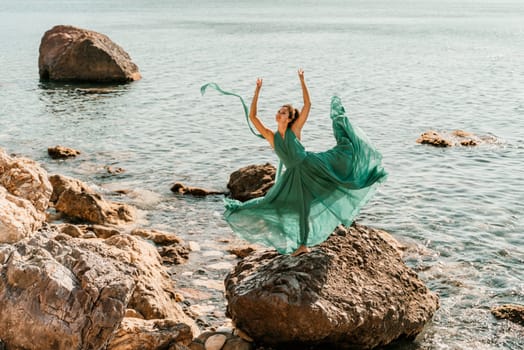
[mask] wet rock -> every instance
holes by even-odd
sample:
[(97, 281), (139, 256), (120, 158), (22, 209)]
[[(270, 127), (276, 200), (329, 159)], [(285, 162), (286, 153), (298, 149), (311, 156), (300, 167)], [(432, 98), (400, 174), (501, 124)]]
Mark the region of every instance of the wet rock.
[(181, 183), (177, 182), (171, 187), (171, 191), (175, 193), (185, 195), (202, 196), (215, 195), (224, 194), (224, 192), (208, 190), (200, 188), (186, 186)]
[(510, 321), (518, 324), (524, 326), (524, 305), (514, 305), (508, 304), (506, 305), (496, 306), (491, 309), (492, 314), (497, 318), (502, 319), (506, 319)]
[(39, 50), (39, 74), (41, 80), (62, 81), (74, 81), (108, 83), (117, 83), (133, 81), (141, 78), (138, 68), (131, 60), (130, 56), (119, 46), (113, 42), (105, 35), (92, 31), (71, 26), (58, 25), (47, 31), (42, 38)]
[(51, 158), (56, 159), (65, 159), (75, 157), (80, 154), (80, 152), (71, 148), (66, 147), (58, 145), (57, 146), (48, 148), (48, 153)]
[(264, 196), (273, 185), (275, 180), (276, 169), (272, 164), (267, 163), (263, 165), (251, 165), (240, 169), (234, 172), (230, 175), (230, 179), (227, 186), (230, 191), (231, 198), (241, 201), (246, 201), (250, 199)]
[(249, 255), (253, 252), (256, 251), (256, 247), (252, 245), (242, 245), (244, 246), (230, 247), (227, 251), (230, 253), (235, 255), (240, 258), (244, 258)]
[(423, 133), (416, 141), (417, 143), (426, 144), (432, 145), (438, 147), (465, 146), (476, 146), (483, 143), (496, 143), (496, 138), (489, 136), (478, 136), (474, 134), (461, 130), (456, 130), (449, 132), (439, 132), (432, 130), (430, 130)]
[(41, 233), (12, 245), (0, 245), (0, 304), (2, 308), (0, 315), (0, 336), (8, 348), (17, 349), (34, 349), (45, 350), (90, 348), (91, 349), (102, 349), (118, 327), (124, 315), (125, 309), (132, 295), (134, 288), (132, 276), (135, 272), (133, 268), (107, 256), (103, 256), (82, 247), (72, 238), (67, 239), (65, 235), (56, 235), (57, 241), (49, 234)]
[(441, 134), (435, 131), (431, 130), (423, 133), (416, 141), (417, 143), (426, 144), (432, 145), (438, 147), (449, 147), (453, 146), (453, 142), (449, 140), (444, 138)]
[(0, 243), (5, 242), (13, 243), (30, 235), (36, 230), (40, 228), (46, 219), (46, 214), (45, 212), (48, 207), (52, 191), (52, 187), (47, 177), (47, 172), (35, 162), (29, 159), (24, 158), (10, 157), (0, 148), (0, 209)]
[(104, 169), (106, 169), (107, 173), (114, 175), (116, 175), (121, 174), (125, 172), (125, 169), (124, 169), (120, 167), (105, 166)]
[(107, 201), (99, 194), (94, 191), (85, 184), (78, 180), (59, 175), (54, 175), (49, 178), (53, 186), (53, 193), (50, 200), (55, 203), (55, 209), (69, 217), (78, 219), (97, 224), (112, 224), (119, 225), (134, 221), (136, 214), (135, 209), (127, 204)]
[(226, 297), (228, 301), (227, 310), (235, 325), (257, 341), (270, 345), (283, 346), (290, 343), (300, 344), (305, 348), (309, 346), (334, 346), (338, 348), (367, 349), (387, 344), (399, 338), (412, 339), (420, 332), (439, 307), (438, 297), (428, 289), (412, 270), (405, 265), (396, 249), (386, 242), (374, 229), (356, 225), (331, 236), (327, 241), (316, 247), (309, 253), (296, 257), (280, 255), (274, 251), (255, 252), (242, 260), (226, 278)]
[(175, 320), (166, 319), (160, 320), (142, 320), (134, 318), (124, 318), (120, 327), (112, 339), (107, 348), (109, 350), (124, 350), (147, 349), (168, 349), (169, 346), (174, 346), (175, 343), (181, 345), (189, 345), (192, 340), (192, 333), (190, 327), (184, 323), (180, 323)]
[(169, 264), (180, 264), (186, 262), (189, 256), (190, 249), (188, 245), (180, 238), (174, 234), (153, 229), (136, 229), (131, 232), (132, 235), (140, 236), (145, 239), (153, 242), (157, 245), (157, 249), (164, 263)]

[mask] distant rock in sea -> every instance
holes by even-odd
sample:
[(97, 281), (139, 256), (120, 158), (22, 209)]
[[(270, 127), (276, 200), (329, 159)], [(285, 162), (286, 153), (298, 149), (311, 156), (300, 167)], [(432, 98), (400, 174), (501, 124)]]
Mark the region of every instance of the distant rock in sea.
[(80, 154), (80, 151), (70, 148), (58, 145), (57, 146), (48, 148), (48, 153), (51, 158), (56, 159), (64, 159), (71, 158), (75, 157)]
[(496, 138), (492, 136), (478, 136), (471, 133), (460, 130), (455, 130), (451, 132), (439, 132), (432, 130), (428, 130), (422, 134), (415, 142), (422, 144), (427, 144), (438, 147), (467, 146), (476, 146), (483, 143), (496, 143)]
[(131, 60), (129, 54), (105, 35), (97, 32), (71, 26), (59, 25), (47, 31), (42, 38), (39, 50), (39, 73), (41, 81), (69, 81), (99, 83), (120, 83), (134, 81), (141, 78), (138, 68)]

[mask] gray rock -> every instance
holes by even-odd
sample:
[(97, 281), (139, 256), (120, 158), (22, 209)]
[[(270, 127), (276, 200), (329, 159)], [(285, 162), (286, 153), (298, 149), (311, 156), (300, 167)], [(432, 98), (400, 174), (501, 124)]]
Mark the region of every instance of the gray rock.
[(431, 318), (439, 306), (438, 297), (428, 289), (412, 270), (404, 264), (397, 250), (381, 237), (379, 232), (363, 226), (357, 226), (347, 229), (340, 229), (325, 242), (308, 253), (297, 257), (279, 254), (274, 251), (262, 251), (253, 253), (242, 260), (226, 278), (226, 297), (228, 301), (228, 313), (237, 327), (245, 332), (257, 342), (283, 347), (291, 343), (307, 346), (334, 346), (338, 348), (367, 349), (387, 344), (399, 338), (414, 338)]

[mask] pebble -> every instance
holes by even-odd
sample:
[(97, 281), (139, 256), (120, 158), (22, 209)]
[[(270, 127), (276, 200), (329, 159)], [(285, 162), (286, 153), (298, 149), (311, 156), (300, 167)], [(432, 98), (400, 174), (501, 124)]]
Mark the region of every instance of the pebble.
[(216, 334), (211, 336), (206, 340), (205, 345), (205, 349), (208, 350), (221, 350), (225, 343), (227, 338), (225, 335), (221, 334)]

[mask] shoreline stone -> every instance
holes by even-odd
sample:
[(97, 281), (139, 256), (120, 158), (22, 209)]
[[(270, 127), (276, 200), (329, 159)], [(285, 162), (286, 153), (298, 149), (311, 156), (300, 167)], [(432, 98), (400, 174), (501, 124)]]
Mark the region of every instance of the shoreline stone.
[(0, 206), (3, 210), (0, 211), (0, 243), (6, 242), (13, 243), (31, 235), (42, 226), (46, 219), (46, 211), (48, 207), (52, 191), (52, 187), (47, 177), (47, 172), (37, 163), (29, 159), (21, 157), (12, 157), (8, 155), (0, 147)]
[(120, 225), (135, 221), (136, 215), (136, 209), (124, 203), (106, 201), (103, 197), (79, 180), (60, 175), (53, 175), (48, 178), (53, 186), (53, 191), (51, 199), (55, 206), (56, 211), (60, 212), (69, 217), (86, 221), (90, 223), (105, 225), (107, 224)]

